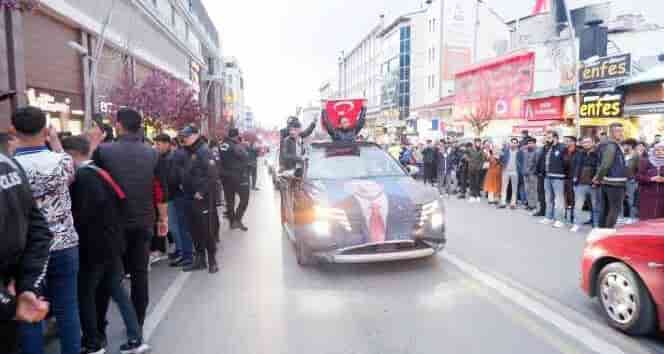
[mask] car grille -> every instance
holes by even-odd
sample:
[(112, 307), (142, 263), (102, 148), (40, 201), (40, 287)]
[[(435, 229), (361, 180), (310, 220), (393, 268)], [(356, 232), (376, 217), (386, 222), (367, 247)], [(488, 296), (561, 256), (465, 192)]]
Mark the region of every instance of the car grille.
[(403, 241), (389, 241), (384, 243), (370, 244), (349, 248), (345, 250), (341, 250), (339, 254), (348, 255), (354, 255), (372, 253), (384, 253), (397, 252), (407, 250), (411, 250), (428, 248), (427, 244), (419, 243), (409, 240), (405, 240)]

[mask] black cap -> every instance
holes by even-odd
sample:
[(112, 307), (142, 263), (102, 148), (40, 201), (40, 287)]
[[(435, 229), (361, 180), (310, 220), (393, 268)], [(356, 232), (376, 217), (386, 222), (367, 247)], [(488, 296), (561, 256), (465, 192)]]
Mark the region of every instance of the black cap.
[(235, 138), (239, 136), (240, 136), (240, 134), (239, 129), (235, 128), (230, 128), (228, 132), (228, 137), (231, 138)]

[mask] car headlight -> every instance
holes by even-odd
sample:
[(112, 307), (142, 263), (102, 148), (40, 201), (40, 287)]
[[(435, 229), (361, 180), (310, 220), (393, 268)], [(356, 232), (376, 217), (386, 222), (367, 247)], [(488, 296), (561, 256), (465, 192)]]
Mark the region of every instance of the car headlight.
[(422, 227), (428, 222), (430, 222), (433, 229), (436, 229), (442, 227), (444, 223), (444, 219), (443, 210), (441, 203), (437, 200), (423, 205), (422, 206), (419, 225)]
[(320, 206), (314, 207), (315, 215), (314, 229), (318, 232), (327, 229), (327, 234), (329, 234), (330, 222), (334, 222), (337, 223), (343, 227), (348, 231), (351, 231), (351, 226), (345, 211), (340, 209)]

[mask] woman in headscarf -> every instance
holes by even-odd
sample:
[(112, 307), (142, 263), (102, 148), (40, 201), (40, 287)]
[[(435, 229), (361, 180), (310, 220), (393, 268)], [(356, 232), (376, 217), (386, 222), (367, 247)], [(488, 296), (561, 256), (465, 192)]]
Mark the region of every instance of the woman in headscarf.
[(497, 205), (499, 200), (502, 186), (502, 166), (500, 165), (500, 161), (498, 153), (491, 144), (486, 144), (484, 152), (488, 163), (488, 167), (484, 181), (484, 190), (488, 195), (488, 204)]
[(641, 220), (664, 218), (664, 142), (661, 142), (654, 146), (652, 153), (641, 161), (637, 178), (639, 182), (640, 192), (640, 204), (639, 208)]

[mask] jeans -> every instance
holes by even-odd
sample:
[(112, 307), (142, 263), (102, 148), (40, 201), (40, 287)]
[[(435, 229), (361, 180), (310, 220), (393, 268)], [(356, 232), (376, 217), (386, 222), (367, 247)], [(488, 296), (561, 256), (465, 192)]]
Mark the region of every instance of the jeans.
[(546, 218), (552, 220), (559, 221), (563, 221), (565, 207), (564, 186), (565, 179), (561, 179), (546, 177), (544, 181), (545, 185), (546, 213)]
[(527, 200), (528, 206), (531, 208), (535, 208), (538, 204), (538, 177), (534, 175), (525, 175), (524, 178), (525, 196), (525, 200)]
[[(83, 336), (83, 345), (87, 348), (95, 349), (100, 348), (105, 335), (103, 331), (105, 326), (104, 321), (105, 313), (98, 313), (97, 304), (97, 292), (100, 287), (107, 291), (119, 309), (127, 330), (127, 336), (130, 341), (142, 341), (142, 335), (135, 310), (122, 284), (123, 272), (122, 259), (118, 258), (104, 263), (85, 265), (79, 274), (79, 301), (81, 324)], [(109, 300), (101, 298), (101, 302)]]
[(587, 198), (590, 198), (592, 206), (591, 212), (593, 224), (593, 227), (599, 227), (599, 190), (591, 185), (581, 185), (581, 184), (574, 187), (575, 202), (574, 205), (574, 224), (581, 226), (585, 223), (584, 222), (581, 217), (583, 207)]
[(625, 186), (618, 186), (602, 185), (600, 189), (600, 203), (602, 212), (599, 219), (599, 227), (604, 228), (615, 228), (619, 214), (622, 209), (625, 195)]
[[(80, 324), (77, 295), (79, 263), (78, 246), (68, 249), (51, 252), (46, 278), (45, 297), (51, 304), (50, 310), (57, 322), (57, 330), (62, 354), (79, 354), (81, 349)], [(43, 321), (35, 324), (21, 323), (19, 327), (19, 331), (22, 353), (27, 354), (44, 354)]]
[(182, 251), (182, 256), (185, 261), (193, 262), (193, 243), (191, 234), (191, 230), (187, 216), (187, 212), (192, 206), (191, 200), (189, 200), (183, 196), (178, 196), (175, 200), (175, 208), (178, 227), (178, 233), (181, 241)]
[(502, 173), (502, 189), (501, 191), (502, 205), (506, 205), (508, 197), (507, 193), (510, 182), (512, 187), (511, 189), (512, 195), (510, 198), (511, 205), (517, 205), (518, 187), (518, 174)]
[(255, 189), (257, 186), (257, 178), (258, 174), (257, 172), (258, 168), (257, 165), (251, 165), (250, 168), (250, 174), (251, 184), (251, 188)]
[[(635, 180), (629, 180), (626, 184), (626, 194), (627, 202), (629, 209), (629, 217), (635, 220), (638, 216), (638, 205), (636, 201), (636, 196), (638, 188), (638, 182)], [(620, 213), (620, 216), (625, 215), (622, 213)]]
[(179, 227), (177, 213), (176, 204), (174, 200), (168, 202), (168, 209), (169, 231), (172, 237), (175, 244), (175, 254), (182, 256), (182, 240), (180, 236), (180, 232)]

